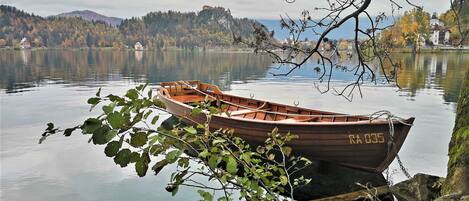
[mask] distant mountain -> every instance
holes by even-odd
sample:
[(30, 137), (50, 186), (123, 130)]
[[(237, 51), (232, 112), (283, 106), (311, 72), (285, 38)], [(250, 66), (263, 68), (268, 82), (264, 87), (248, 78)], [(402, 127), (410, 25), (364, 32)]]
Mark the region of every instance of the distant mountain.
[(83, 10), (79, 11), (75, 11), (64, 13), (62, 13), (55, 16), (60, 17), (79, 17), (87, 21), (97, 21), (104, 22), (113, 26), (117, 26), (120, 25), (123, 20), (123, 19), (115, 17), (111, 17), (105, 16), (101, 14), (97, 13), (93, 11), (87, 10)]

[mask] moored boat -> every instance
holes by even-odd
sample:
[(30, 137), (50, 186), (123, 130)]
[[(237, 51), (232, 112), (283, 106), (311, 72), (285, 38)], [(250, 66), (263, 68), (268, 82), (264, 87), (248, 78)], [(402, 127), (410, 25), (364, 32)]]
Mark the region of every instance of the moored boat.
[(350, 115), (304, 108), (248, 98), (241, 97), (223, 93), (217, 86), (197, 81), (180, 81), (178, 82), (163, 82), (158, 90), (158, 98), (165, 104), (167, 111), (180, 118), (188, 124), (204, 123), (207, 117), (203, 114), (190, 115), (194, 105), (206, 99), (218, 100), (226, 105), (223, 113), (213, 115), (210, 122), (210, 127), (214, 129), (225, 128), (233, 128), (236, 135), (250, 142), (261, 143), (267, 138), (267, 134), (277, 127), (280, 133), (291, 132), (299, 137), (289, 142), (295, 154), (299, 154), (310, 159), (327, 161), (368, 171), (381, 172), (393, 161), (407, 136), (415, 118), (401, 119), (388, 114), (386, 118), (377, 118), (367, 115)]

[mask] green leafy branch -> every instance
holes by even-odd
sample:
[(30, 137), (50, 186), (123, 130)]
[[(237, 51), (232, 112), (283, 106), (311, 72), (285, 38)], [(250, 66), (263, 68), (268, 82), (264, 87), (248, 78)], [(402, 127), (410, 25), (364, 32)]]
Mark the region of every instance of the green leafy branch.
[[(202, 124), (186, 125), (178, 119), (173, 121), (167, 120), (162, 123), (158, 123), (160, 115), (165, 112), (164, 105), (157, 99), (153, 97), (152, 91), (146, 83), (129, 90), (123, 96), (109, 95), (101, 97), (101, 89), (91, 98), (87, 101), (91, 106), (91, 111), (101, 104), (102, 114), (86, 119), (82, 124), (66, 129), (55, 128), (54, 123), (48, 123), (45, 131), (39, 141), (40, 144), (49, 136), (61, 133), (65, 136), (70, 136), (75, 130), (81, 130), (81, 134), (90, 136), (89, 141), (94, 144), (106, 146), (104, 150), (105, 155), (112, 158), (117, 165), (124, 167), (134, 163), (136, 173), (141, 177), (145, 176), (149, 168), (157, 175), (167, 166), (174, 166), (166, 190), (174, 195), (178, 192), (180, 186), (199, 188), (198, 192), (204, 200), (213, 200), (216, 193), (220, 191), (224, 194), (217, 200), (232, 200), (235, 190), (240, 195), (239, 199), (256, 200), (280, 200), (288, 197), (293, 199), (295, 188), (307, 184), (310, 180), (294, 174), (312, 163), (308, 159), (294, 155), (292, 148), (287, 146), (288, 141), (298, 137), (289, 133), (281, 135), (276, 128), (270, 134), (263, 145), (254, 145), (234, 135), (234, 131), (230, 129), (222, 129), (214, 130), (210, 128), (211, 116), (225, 111), (219, 100), (215, 104), (207, 98), (192, 110), (191, 115), (206, 115), (207, 121)], [(200, 182), (200, 177), (208, 178), (208, 183)]]

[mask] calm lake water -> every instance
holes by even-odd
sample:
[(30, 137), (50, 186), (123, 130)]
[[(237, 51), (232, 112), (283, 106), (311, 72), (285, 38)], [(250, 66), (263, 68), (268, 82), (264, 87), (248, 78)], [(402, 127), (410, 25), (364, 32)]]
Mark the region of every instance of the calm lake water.
[[(62, 127), (71, 126), (89, 116), (87, 98), (93, 96), (98, 88), (102, 86), (102, 94), (123, 94), (126, 89), (148, 80), (153, 86), (162, 81), (196, 79), (219, 85), (223, 90), (236, 95), (248, 96), (253, 93), (256, 98), (290, 104), (299, 100), (300, 106), (347, 113), (371, 113), (384, 109), (403, 117), (415, 116), (416, 120), (400, 153), (401, 158), (411, 174), (419, 172), (441, 176), (446, 176), (447, 148), (453, 127), (457, 97), (465, 71), (469, 69), (469, 55), (454, 53), (449, 54), (395, 55), (404, 66), (399, 75), (400, 89), (383, 85), (368, 85), (361, 88), (365, 97), (361, 98), (356, 93), (353, 103), (330, 93), (321, 95), (314, 87), (318, 74), (312, 70), (317, 61), (313, 61), (287, 77), (274, 77), (270, 73), (284, 70), (275, 68), (268, 57), (245, 53), (134, 52), (105, 50), (99, 51), (41, 51), (0, 51), (0, 130), (1, 186), (0, 200), (190, 200), (195, 200), (199, 197), (194, 189), (182, 188), (174, 198), (164, 190), (169, 177), (170, 168), (166, 168), (157, 176), (148, 175), (142, 179), (137, 176), (132, 166), (122, 169), (103, 153), (104, 147), (86, 143), (89, 138), (76, 134), (68, 138), (58, 136), (50, 137), (44, 144), (38, 145), (38, 140), (47, 122), (54, 122)], [(338, 71), (332, 84), (340, 89), (350, 77), (345, 73)], [(395, 182), (403, 180), (402, 172), (395, 170), (393, 176)], [(399, 169), (395, 161), (390, 169)]]

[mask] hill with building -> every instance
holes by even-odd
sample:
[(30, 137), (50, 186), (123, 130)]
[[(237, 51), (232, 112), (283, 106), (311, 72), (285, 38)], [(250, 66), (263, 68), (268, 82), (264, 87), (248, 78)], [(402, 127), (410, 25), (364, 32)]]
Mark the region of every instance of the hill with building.
[[(259, 22), (245, 18), (241, 19), (233, 17), (229, 9), (218, 7), (204, 6), (201, 11), (184, 13), (175, 11), (161, 12), (152, 12), (142, 17), (126, 19), (117, 27), (108, 22), (101, 17), (97, 18), (92, 12), (88, 12), (88, 18), (83, 17), (83, 12), (56, 16), (43, 17), (27, 13), (12, 6), (0, 5), (0, 48), (6, 46), (20, 48), (21, 44), (29, 43), (31, 47), (64, 48), (107, 47), (121, 48), (132, 47), (138, 42), (146, 49), (158, 49), (175, 47), (180, 48), (190, 48), (233, 47), (233, 34), (238, 35), (248, 40), (254, 38), (254, 26), (262, 26)], [(75, 15), (79, 17), (69, 17)]]
[(131, 43), (142, 42), (143, 46), (154, 48), (161, 48), (165, 46), (173, 46), (185, 48), (191, 48), (195, 46), (230, 46), (233, 42), (233, 34), (237, 35), (249, 40), (254, 38), (253, 32), (254, 30), (253, 26), (263, 26), (255, 20), (245, 18), (239, 19), (232, 16), (230, 10), (222, 7), (218, 7), (204, 6), (202, 10), (198, 12), (183, 13), (174, 11), (162, 12), (152, 12), (140, 18), (133, 18), (124, 20), (119, 28), (120, 33)]

